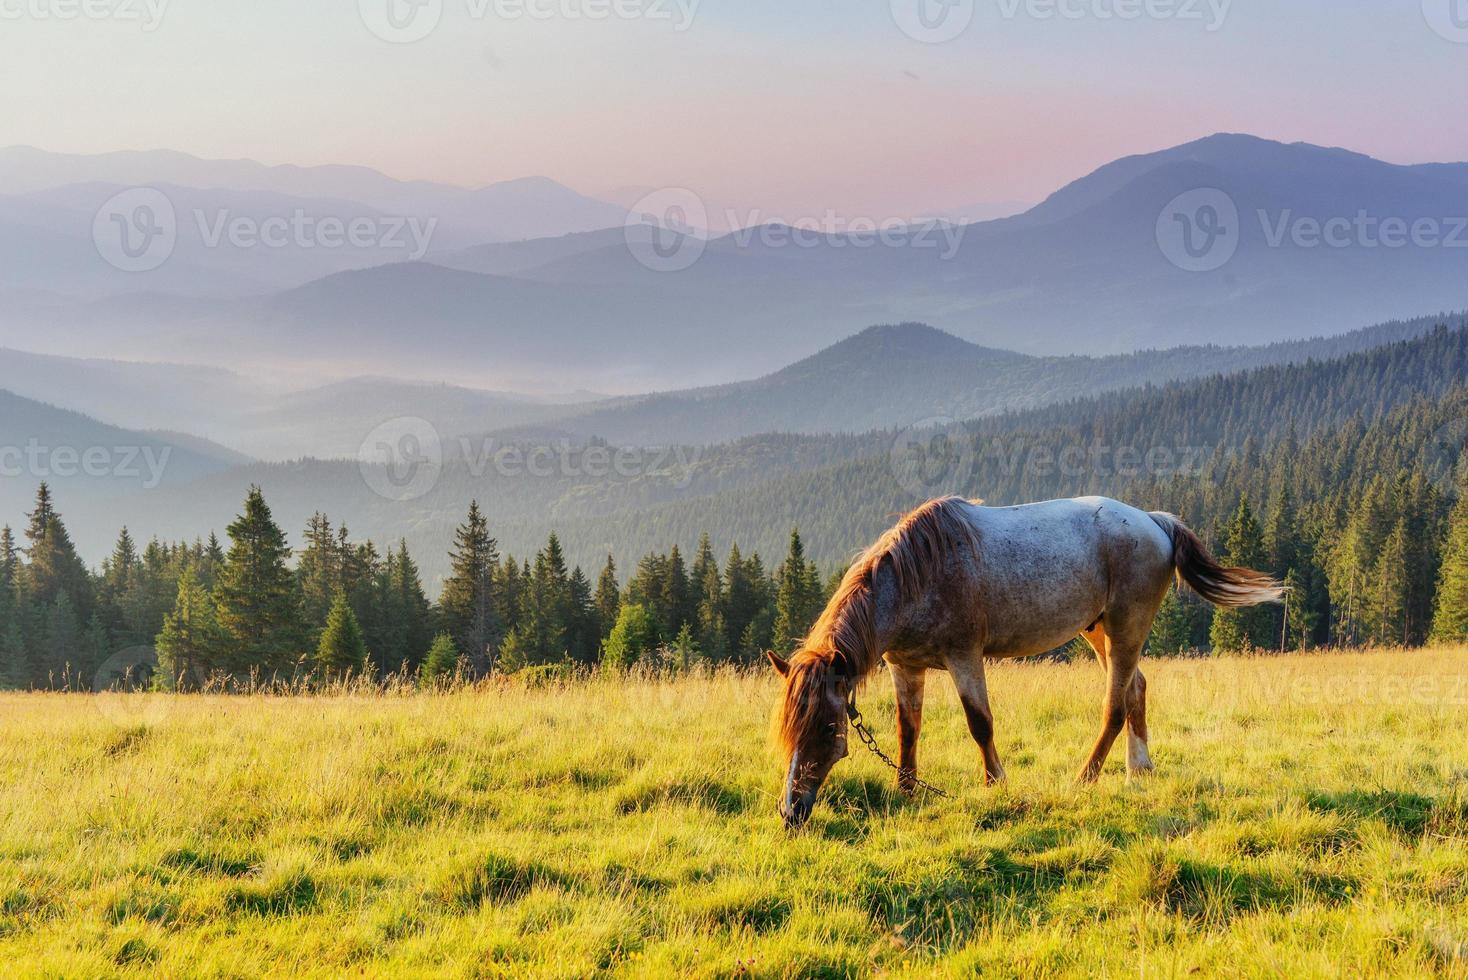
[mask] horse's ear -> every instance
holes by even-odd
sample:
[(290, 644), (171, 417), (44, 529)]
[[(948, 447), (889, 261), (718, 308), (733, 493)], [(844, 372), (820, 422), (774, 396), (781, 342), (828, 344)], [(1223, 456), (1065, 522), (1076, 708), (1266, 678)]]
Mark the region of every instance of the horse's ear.
[(767, 650), (766, 655), (770, 662), (777, 672), (783, 676), (788, 676), (790, 669), (790, 663), (771, 650)]

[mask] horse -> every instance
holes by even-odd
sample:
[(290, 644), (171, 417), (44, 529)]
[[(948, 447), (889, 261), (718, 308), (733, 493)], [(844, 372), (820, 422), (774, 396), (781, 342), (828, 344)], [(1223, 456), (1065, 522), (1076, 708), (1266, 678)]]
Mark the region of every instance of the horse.
[(1093, 649), (1107, 677), (1100, 733), (1077, 779), (1094, 783), (1125, 724), (1129, 774), (1152, 770), (1146, 719), (1146, 682), (1138, 666), (1143, 646), (1173, 577), (1216, 606), (1239, 607), (1281, 600), (1285, 588), (1267, 573), (1221, 565), (1182, 520), (1163, 512), (1149, 513), (1109, 498), (1086, 497), (1004, 507), (947, 496), (932, 500), (907, 514), (855, 560), (799, 650), (788, 660), (768, 650), (768, 659), (785, 683), (774, 717), (774, 735), (784, 754), (784, 790), (778, 808), (788, 827), (796, 830), (808, 820), (820, 789), (835, 764), (847, 755), (848, 710), (854, 710), (856, 688), (886, 661), (897, 694), (898, 789), (911, 796), (917, 784), (917, 751), (927, 670), (947, 670), (957, 690), (971, 734), (980, 749), (985, 784), (1003, 781), (985, 675), (985, 661), (1027, 657), (1053, 650), (1080, 634)]

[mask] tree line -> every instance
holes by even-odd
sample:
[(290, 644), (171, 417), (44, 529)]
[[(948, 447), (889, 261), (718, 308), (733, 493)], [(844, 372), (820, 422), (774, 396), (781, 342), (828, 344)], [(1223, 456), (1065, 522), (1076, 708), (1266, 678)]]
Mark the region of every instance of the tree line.
[(783, 563), (769, 571), (757, 553), (744, 557), (736, 545), (721, 564), (705, 536), (690, 565), (677, 548), (643, 557), (624, 586), (611, 555), (593, 583), (580, 567), (569, 568), (556, 534), (529, 560), (503, 555), (476, 501), (453, 537), (449, 572), (436, 603), (429, 599), (416, 563), (404, 542), (382, 552), (319, 512), (310, 519), (295, 553), (257, 486), (251, 488), (223, 543), (217, 536), (189, 544), (152, 541), (140, 549), (127, 528), (95, 575), (80, 559), (47, 485), (41, 484), (20, 541), (9, 526), (0, 530), (0, 687), (86, 690), (122, 679), (177, 691), (267, 681), (406, 675), (430, 684), (453, 678), (571, 667), (752, 663), (768, 646), (792, 647), (816, 619), (834, 582), (822, 580), (795, 530)]

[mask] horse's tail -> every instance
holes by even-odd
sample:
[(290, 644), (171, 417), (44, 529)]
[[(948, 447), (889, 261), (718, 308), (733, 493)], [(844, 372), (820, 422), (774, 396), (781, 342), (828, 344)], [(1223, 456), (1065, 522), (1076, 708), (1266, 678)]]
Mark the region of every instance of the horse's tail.
[(1180, 520), (1171, 514), (1156, 512), (1149, 515), (1169, 535), (1173, 548), (1173, 560), (1179, 584), (1184, 583), (1209, 602), (1222, 607), (1242, 607), (1281, 601), (1285, 594), (1285, 587), (1271, 575), (1245, 568), (1224, 566), (1212, 555), (1198, 536)]

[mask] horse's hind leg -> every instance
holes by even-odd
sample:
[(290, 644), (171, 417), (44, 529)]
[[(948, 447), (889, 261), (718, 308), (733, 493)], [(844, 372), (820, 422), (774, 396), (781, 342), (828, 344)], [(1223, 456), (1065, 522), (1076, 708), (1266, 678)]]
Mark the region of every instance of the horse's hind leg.
[[(1130, 773), (1152, 772), (1153, 764), (1150, 757), (1146, 716), (1146, 681), (1140, 669), (1135, 669), (1127, 703), (1126, 727), (1128, 732), (1127, 753), (1127, 766)], [(1102, 668), (1109, 672), (1109, 640), (1104, 622), (1099, 621), (1081, 635), (1093, 649)]]
[(905, 795), (911, 796), (916, 789), (917, 757), (917, 745), (921, 728), (926, 670), (908, 668), (889, 662), (896, 695), (899, 754), (898, 786)]
[(960, 696), (971, 734), (980, 748), (985, 770), (985, 782), (989, 785), (1005, 780), (1006, 776), (995, 746), (993, 718), (989, 703), (984, 661), (981, 654), (977, 651), (963, 658), (953, 658), (948, 661), (948, 668)]

